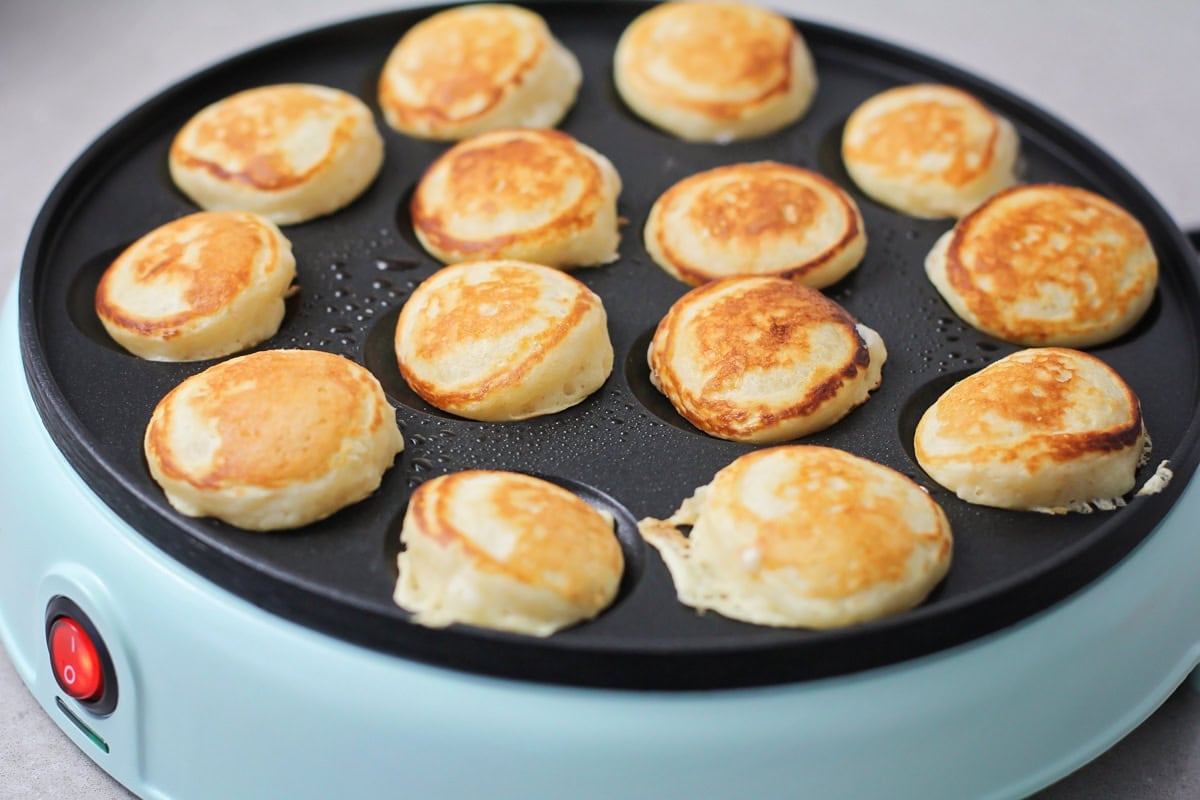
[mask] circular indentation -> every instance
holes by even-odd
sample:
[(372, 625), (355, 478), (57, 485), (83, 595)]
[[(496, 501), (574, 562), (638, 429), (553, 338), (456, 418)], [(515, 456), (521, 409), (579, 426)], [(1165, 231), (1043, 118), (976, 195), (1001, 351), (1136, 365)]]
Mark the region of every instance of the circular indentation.
[(818, 169), (825, 177), (839, 185), (853, 196), (856, 202), (869, 198), (860, 191), (845, 168), (841, 152), (843, 132), (847, 118), (841, 118), (820, 136), (817, 142), (816, 161)]
[(384, 561), (386, 572), (394, 586), (399, 577), (398, 558), (400, 554), (404, 549), (400, 541), (400, 533), (408, 507), (407, 500), (393, 518), (390, 523), (384, 526), (384, 537), (381, 555)]
[(951, 229), (954, 220), (944, 218), (938, 219), (925, 219), (913, 217), (905, 217), (903, 232), (905, 251), (916, 256), (916, 263), (920, 274), (924, 274), (924, 264), (926, 256), (940, 237)]
[[(574, 494), (594, 509), (613, 518), (614, 533), (621, 549), (623, 560), (623, 570), (617, 593), (612, 602), (596, 619), (609, 613), (629, 597), (640, 580), (645, 568), (646, 555), (644, 542), (638, 530), (636, 520), (626, 507), (614, 498), (594, 487), (571, 479), (534, 472), (524, 472), (524, 474), (552, 483)], [(382, 549), (382, 555), (393, 583), (399, 578), (398, 558), (404, 548), (400, 540), (400, 533), (408, 507), (407, 501), (387, 527)], [(402, 608), (401, 613), (408, 615)]]
[(412, 203), (418, 183), (414, 182), (410, 184), (401, 195), (394, 214), (396, 228), (402, 240), (414, 249), (416, 253), (426, 254), (427, 252), (417, 237), (414, 228), (412, 216)]
[(95, 310), (95, 296), (99, 282), (110, 265), (132, 242), (105, 250), (84, 262), (79, 269), (71, 283), (66, 296), (67, 306), (67, 315), (79, 332), (97, 344), (106, 348), (132, 357), (132, 355), (113, 340), (106, 331)]
[(851, 305), (861, 278), (861, 270), (857, 267), (834, 283), (821, 289), (826, 296), (843, 306)]
[[(1101, 347), (1113, 347), (1128, 344), (1146, 335), (1153, 330), (1162, 311), (1162, 303), (1161, 290), (1157, 290), (1141, 318), (1126, 332), (1116, 338), (1080, 349), (1090, 350)], [(946, 301), (939, 293), (933, 299), (943, 312), (949, 313), (935, 319), (936, 332), (948, 341), (958, 341), (957, 337), (963, 334), (987, 335), (953, 313)], [(1033, 346), (1059, 346), (1057, 345), (1028, 345), (997, 339), (993, 341), (981, 340), (975, 345), (980, 349), (990, 353), (1002, 349), (1019, 348)]]
[(902, 447), (914, 466), (928, 481), (932, 481), (920, 465), (916, 457), (914, 443), (916, 429), (925, 412), (947, 391), (954, 385), (974, 373), (977, 370), (958, 370), (953, 372), (943, 373), (922, 385), (912, 392), (901, 408), (897, 423), (897, 431)]
[(605, 84), (607, 97), (612, 114), (609, 119), (622, 119), (630, 125), (636, 127), (638, 136), (653, 136), (663, 140), (670, 146), (684, 145), (685, 146), (694, 144), (678, 138), (652, 124), (636, 113), (626, 102), (618, 89), (615, 81), (610, 73)]
[(411, 389), (400, 373), (394, 347), (395, 331), (400, 311), (399, 306), (379, 316), (367, 333), (362, 350), (362, 363), (375, 375), (388, 397), (414, 411), (457, 421), (461, 418), (438, 409), (428, 403)]
[(1133, 326), (1130, 330), (1113, 340), (1102, 343), (1098, 346), (1114, 346), (1127, 344), (1147, 334), (1154, 328), (1158, 318), (1162, 312), (1162, 293), (1160, 289), (1155, 291), (1152, 301), (1142, 316)]
[(632, 393), (646, 410), (663, 421), (681, 430), (700, 436), (710, 438), (678, 413), (667, 397), (655, 387), (651, 380), (647, 353), (656, 328), (650, 328), (635, 339), (625, 360), (624, 369), (626, 380)]
[(623, 573), (617, 594), (605, 613), (619, 605), (632, 591), (640, 579), (645, 565), (645, 544), (637, 528), (636, 519), (619, 501), (596, 488), (575, 480), (549, 475), (530, 473), (534, 476), (553, 483), (572, 492), (597, 510), (611, 515), (614, 521), (614, 531), (621, 547), (624, 563)]

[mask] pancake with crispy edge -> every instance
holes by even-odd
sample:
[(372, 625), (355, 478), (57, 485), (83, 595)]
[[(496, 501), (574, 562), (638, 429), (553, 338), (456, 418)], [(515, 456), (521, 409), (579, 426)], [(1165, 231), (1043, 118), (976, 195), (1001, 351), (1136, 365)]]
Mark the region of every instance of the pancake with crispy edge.
[(876, 332), (852, 318), (843, 308), (817, 291), (779, 277), (747, 277), (709, 283), (688, 292), (673, 304), (655, 331), (648, 352), (651, 380), (684, 418), (709, 435), (742, 442), (773, 443), (804, 436), (830, 426), (868, 399), (869, 393), (879, 386), (887, 349)]
[(1092, 346), (1117, 338), (1135, 325), (1151, 304), (1157, 284), (1158, 263), (1146, 232), (1135, 218), (1107, 199), (1082, 189), (1049, 184), (1019, 186), (995, 196), (941, 237), (930, 251), (925, 264), (928, 277), (954, 311), (975, 328), (1003, 340), (1026, 345)]
[[(826, 629), (860, 623), (916, 607), (948, 572), (952, 556), (952, 533), (944, 512), (923, 488), (894, 470), (834, 448), (792, 445), (754, 451), (731, 462), (666, 520), (644, 519), (638, 525), (643, 538), (658, 550), (671, 574), (680, 601), (702, 612), (710, 609), (728, 617), (760, 625)], [(688, 537), (678, 529), (691, 524)]]
[(1119, 375), (1099, 359), (1081, 352), (1062, 348), (1036, 348), (1015, 352), (952, 386), (924, 413), (915, 431), (914, 448), (918, 462), (932, 478), (967, 502), (1003, 508), (1051, 512), (1080, 511), (1124, 505), (1122, 497), (1134, 487), (1136, 467), (1148, 456), (1148, 442), (1138, 397)]

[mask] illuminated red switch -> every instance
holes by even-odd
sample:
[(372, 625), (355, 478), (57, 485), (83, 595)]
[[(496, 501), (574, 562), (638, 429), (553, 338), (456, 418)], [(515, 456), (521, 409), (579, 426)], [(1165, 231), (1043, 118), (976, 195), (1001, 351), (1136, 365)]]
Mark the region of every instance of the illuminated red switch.
[(104, 675), (98, 650), (95, 644), (79, 623), (65, 615), (54, 620), (49, 631), (49, 645), (54, 676), (63, 691), (77, 700), (86, 701), (100, 696), (104, 689)]

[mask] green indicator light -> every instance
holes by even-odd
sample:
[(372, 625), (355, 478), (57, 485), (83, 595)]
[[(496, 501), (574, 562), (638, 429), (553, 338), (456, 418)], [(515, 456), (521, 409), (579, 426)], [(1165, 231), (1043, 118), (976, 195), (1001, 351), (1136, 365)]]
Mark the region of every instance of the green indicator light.
[(109, 747), (105, 740), (102, 738), (68, 708), (61, 698), (57, 697), (55, 699), (58, 707), (67, 717), (72, 722), (98, 747), (105, 753), (109, 753)]

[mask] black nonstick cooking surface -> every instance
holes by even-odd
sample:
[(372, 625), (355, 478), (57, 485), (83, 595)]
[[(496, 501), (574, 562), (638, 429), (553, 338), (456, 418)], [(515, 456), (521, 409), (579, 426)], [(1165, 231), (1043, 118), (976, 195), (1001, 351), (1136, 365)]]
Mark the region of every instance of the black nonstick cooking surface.
[[(1200, 310), (1196, 256), (1160, 207), (1120, 166), (1057, 120), (981, 80), (916, 54), (826, 27), (797, 22), (816, 58), (821, 85), (814, 106), (798, 124), (765, 139), (723, 146), (682, 143), (639, 122), (613, 90), (610, 58), (619, 33), (644, 6), (628, 3), (532, 4), (585, 68), (579, 101), (560, 127), (610, 157), (625, 180), (618, 209), (627, 220), (618, 263), (574, 273), (604, 299), (617, 358), (613, 374), (601, 390), (580, 405), (551, 417), (507, 424), (485, 424), (451, 417), (424, 404), (403, 383), (390, 350), (396, 315), (414, 286), (440, 266), (417, 245), (408, 221), (408, 197), (424, 169), (448, 145), (409, 139), (381, 125), (388, 146), (378, 181), (352, 206), (330, 217), (285, 229), (295, 248), (300, 287), (278, 334), (261, 347), (310, 347), (345, 354), (372, 369), (397, 407), (408, 445), (374, 497), (295, 532), (252, 533), (176, 514), (147, 474), (141, 436), (155, 403), (175, 384), (213, 363), (163, 364), (141, 361), (111, 343), (93, 314), (92, 297), (99, 276), (119, 251), (148, 230), (197, 209), (171, 185), (166, 166), (169, 142), (186, 120), (206, 104), (245, 88), (279, 82), (314, 82), (351, 91), (373, 106), (379, 69), (398, 37), (430, 10), (405, 11), (325, 28), (249, 52), (180, 83), (131, 113), (97, 141), (67, 173), (39, 216), (25, 256), (20, 285), (21, 345), (30, 385), (51, 436), (94, 491), (138, 532), (195, 573), (271, 612), (356, 644), (445, 666), (493, 675), (582, 686), (695, 689), (791, 682), (853, 672), (939, 651), (1005, 627), (1060, 601), (1113, 566), (1153, 530), (1197, 465)], [(885, 620), (829, 632), (760, 628), (680, 606), (659, 556), (638, 539), (635, 519), (671, 514), (682, 498), (751, 446), (711, 439), (691, 429), (650, 385), (644, 356), (649, 335), (667, 308), (687, 289), (652, 264), (641, 244), (641, 229), (654, 199), (678, 179), (714, 166), (763, 158), (816, 168), (851, 192), (862, 210), (870, 243), (862, 266), (826, 292), (883, 337), (890, 351), (881, 387), (865, 405), (830, 429), (803, 441), (839, 447), (893, 467), (927, 486), (949, 515), (956, 537), (954, 564), (944, 582), (920, 608)], [(1104, 194), (1136, 215), (1147, 228), (1161, 261), (1161, 282), (1149, 314), (1128, 336), (1091, 351), (1115, 368), (1139, 394), (1155, 449), (1138, 485), (1166, 458), (1177, 474), (1166, 491), (1110, 513), (1051, 517), (964, 505), (925, 476), (911, 456), (911, 433), (920, 414), (950, 382), (1017, 348), (978, 333), (955, 318), (923, 275), (923, 256), (951, 222), (912, 220), (869, 201), (849, 182), (838, 157), (841, 126), (854, 107), (878, 90), (913, 81), (944, 81), (972, 91), (1015, 123), (1022, 137), (1022, 179), (1079, 185)], [(460, 626), (438, 631), (417, 626), (391, 601), (399, 526), (411, 489), (430, 477), (467, 467), (526, 471), (561, 482), (616, 515), (628, 569), (616, 604), (595, 620), (542, 640)]]

